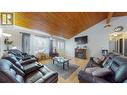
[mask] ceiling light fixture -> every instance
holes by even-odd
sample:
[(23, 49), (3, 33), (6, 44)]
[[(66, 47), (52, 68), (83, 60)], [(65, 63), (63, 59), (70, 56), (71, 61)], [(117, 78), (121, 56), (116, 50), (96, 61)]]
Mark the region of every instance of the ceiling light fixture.
[(105, 26), (104, 24), (104, 28), (107, 28), (112, 26), (110, 24), (106, 24)]

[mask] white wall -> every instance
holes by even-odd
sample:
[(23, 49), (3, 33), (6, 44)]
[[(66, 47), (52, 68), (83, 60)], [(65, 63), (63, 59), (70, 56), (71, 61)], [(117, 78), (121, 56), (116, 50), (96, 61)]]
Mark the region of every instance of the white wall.
[[(18, 30), (17, 32), (14, 28), (14, 30), (12, 29), (8, 29), (4, 28), (3, 31), (5, 33), (11, 34), (12, 35), (8, 38), (12, 41), (13, 41), (13, 42), (10, 48), (15, 47), (17, 47), (17, 49), (22, 50), (22, 35)], [(3, 45), (4, 47), (4, 51), (6, 49), (5, 45)], [(3, 41), (5, 38), (6, 37), (3, 37)]]
[(79, 36), (83, 36), (88, 35), (88, 42), (87, 46), (88, 48), (87, 53), (88, 51), (88, 56), (94, 56), (96, 57), (101, 55), (101, 50), (104, 49), (108, 49), (109, 51), (109, 34), (114, 31), (114, 28), (120, 25), (122, 25), (124, 28), (123, 32), (124, 30), (126, 33), (127, 29), (127, 16), (122, 16), (124, 17), (113, 17), (111, 21), (111, 24), (112, 26), (108, 28), (104, 28), (105, 22), (106, 24), (105, 20), (104, 20), (97, 24), (82, 32), (74, 37), (70, 39), (66, 40), (66, 47), (65, 45), (66, 54), (69, 56), (74, 57), (75, 50), (74, 52), (74, 50), (77, 46), (75, 42), (74, 43), (74, 38)]

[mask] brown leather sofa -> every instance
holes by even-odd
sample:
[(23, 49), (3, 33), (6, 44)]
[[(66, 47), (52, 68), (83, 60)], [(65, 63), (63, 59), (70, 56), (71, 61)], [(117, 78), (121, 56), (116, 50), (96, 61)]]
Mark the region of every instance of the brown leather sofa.
[(87, 73), (85, 69), (80, 71), (78, 75), (79, 82), (82, 83), (127, 83), (127, 57), (121, 56), (117, 56), (111, 55), (113, 56), (109, 55), (111, 56), (107, 58), (104, 62), (103, 67), (99, 67), (102, 68), (109, 68), (111, 71), (111, 73), (105, 76), (101, 77), (94, 76), (91, 74)]

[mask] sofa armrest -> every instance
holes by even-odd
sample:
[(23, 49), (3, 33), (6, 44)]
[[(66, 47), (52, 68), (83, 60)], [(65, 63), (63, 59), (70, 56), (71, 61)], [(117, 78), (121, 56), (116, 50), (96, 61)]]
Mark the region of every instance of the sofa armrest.
[(24, 66), (24, 69), (23, 69), (26, 75), (39, 69), (40, 68), (45, 67), (42, 65), (40, 65), (36, 63), (34, 63)]
[(23, 61), (34, 58), (34, 59), (38, 60), (37, 59), (34, 55), (23, 55), (24, 57), (22, 59)]
[(81, 70), (78, 75), (79, 82), (82, 83), (109, 83), (109, 81), (107, 81), (101, 78), (92, 76), (92, 75), (85, 72), (86, 71)]
[(29, 59), (24, 61), (19, 62), (22, 64), (20, 65), (26, 65), (36, 62), (36, 59), (34, 58)]
[(85, 67), (85, 68), (92, 67), (104, 67), (102, 66), (103, 62), (104, 61), (101, 61), (97, 63), (94, 58), (96, 57), (90, 57), (89, 61)]
[[(54, 71), (51, 70), (45, 66), (42, 67), (44, 68), (40, 68), (39, 71), (43, 73), (45, 73), (45, 75), (43, 77), (43, 82), (46, 83), (52, 83), (50, 82), (56, 83), (58, 80), (58, 73)], [(52, 81), (51, 82), (51, 80), (52, 80)], [(38, 82), (38, 81), (37, 80), (37, 82)]]
[(93, 64), (97, 63), (94, 61), (94, 57), (90, 57), (90, 58), (86, 66), (85, 67), (85, 68), (92, 67), (92, 63)]
[(31, 57), (29, 56), (24, 57), (22, 59), (23, 61), (31, 59)]
[(127, 83), (127, 79), (125, 80), (124, 81), (123, 83)]

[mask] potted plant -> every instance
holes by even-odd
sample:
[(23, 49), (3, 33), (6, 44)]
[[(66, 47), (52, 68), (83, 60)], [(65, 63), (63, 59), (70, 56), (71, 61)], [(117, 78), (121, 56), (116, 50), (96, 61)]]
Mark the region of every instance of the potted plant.
[(4, 43), (6, 46), (7, 50), (9, 50), (9, 46), (14, 42), (12, 41), (10, 41), (9, 38), (5, 38)]

